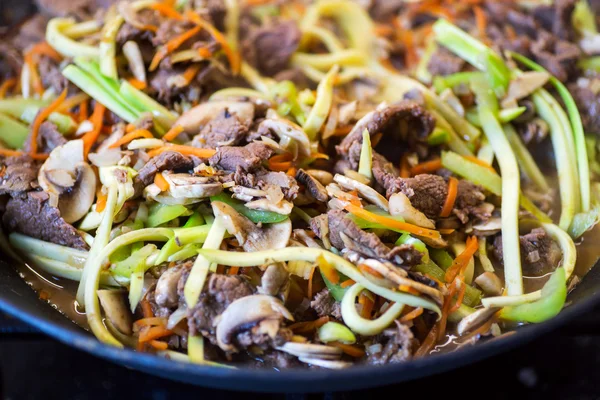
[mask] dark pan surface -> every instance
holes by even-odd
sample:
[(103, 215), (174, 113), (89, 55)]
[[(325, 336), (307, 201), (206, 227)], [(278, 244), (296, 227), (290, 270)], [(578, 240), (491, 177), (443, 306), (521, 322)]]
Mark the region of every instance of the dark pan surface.
[(455, 352), (428, 357), (400, 364), (377, 367), (357, 367), (341, 371), (316, 370), (312, 371), (284, 371), (214, 368), (176, 362), (151, 355), (113, 348), (100, 343), (90, 334), (69, 320), (47, 303), (40, 301), (37, 295), (7, 261), (0, 261), (0, 309), (64, 343), (97, 356), (126, 366), (171, 379), (199, 385), (223, 389), (268, 392), (315, 392), (358, 389), (402, 382), (436, 374), (472, 363), (529, 342), (586, 312), (590, 311), (594, 305), (600, 304), (600, 269), (593, 269), (569, 297), (569, 305), (559, 316), (543, 324), (526, 326), (509, 336), (478, 345), (467, 347)]

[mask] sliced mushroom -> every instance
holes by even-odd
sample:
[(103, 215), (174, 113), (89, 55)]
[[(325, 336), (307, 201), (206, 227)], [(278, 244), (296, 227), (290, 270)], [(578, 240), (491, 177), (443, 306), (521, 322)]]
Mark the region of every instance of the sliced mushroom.
[(281, 295), (282, 298), (285, 299), (289, 290), (289, 273), (284, 263), (275, 263), (268, 266), (261, 279), (261, 286), (258, 287), (258, 293), (273, 296)]
[(476, 231), (479, 236), (487, 236), (494, 235), (499, 232), (500, 232), (501, 228), (501, 218), (497, 217), (494, 217), (482, 223), (477, 224), (472, 226), (472, 230)]
[(229, 233), (235, 236), (246, 252), (266, 250), (271, 250), (285, 248), (291, 236), (292, 228), (291, 222), (288, 218), (284, 221), (259, 227), (247, 218), (239, 213), (232, 207), (222, 202), (213, 201), (212, 206), (215, 216), (221, 216)]
[(347, 190), (357, 190), (360, 195), (372, 203), (376, 205), (387, 212), (389, 211), (389, 205), (388, 200), (371, 187), (367, 185), (345, 176), (344, 175), (336, 174), (334, 177), (334, 181), (338, 183), (341, 187)]
[(98, 290), (97, 294), (103, 309), (107, 317), (115, 328), (124, 335), (132, 335), (132, 330), (133, 318), (126, 300), (127, 293), (125, 291), (117, 290)]
[(279, 324), (273, 324), (273, 322), (281, 322), (284, 318), (293, 321), (293, 316), (285, 307), (281, 301), (271, 296), (259, 294), (243, 297), (232, 302), (219, 317), (216, 327), (216, 337), (218, 346), (224, 351), (233, 352), (238, 351), (233, 343), (234, 335), (245, 329), (253, 326), (258, 325), (263, 332), (268, 334), (274, 339), (279, 329)]
[(283, 200), (278, 203), (274, 203), (265, 198), (252, 201), (245, 204), (247, 208), (266, 211), (270, 211), (284, 215), (289, 215), (292, 211), (293, 205), (290, 201)]
[(457, 333), (461, 336), (466, 333), (476, 328), (490, 319), (500, 308), (490, 307), (492, 308), (485, 308), (479, 309), (469, 315), (465, 317), (458, 323), (457, 328)]
[(301, 183), (305, 185), (308, 192), (315, 199), (320, 202), (325, 202), (328, 200), (328, 196), (327, 192), (325, 188), (320, 181), (315, 178), (309, 174), (304, 170), (300, 168), (296, 174), (296, 179)]
[(179, 297), (177, 291), (177, 287), (179, 280), (186, 270), (187, 269), (181, 266), (176, 266), (168, 269), (161, 275), (156, 284), (155, 293), (155, 298), (156, 304), (162, 307), (174, 307), (178, 305)]
[(392, 195), (389, 200), (389, 210), (391, 215), (396, 216), (400, 216), (404, 218), (406, 222), (430, 229), (435, 229), (435, 224), (430, 220), (429, 220), (425, 214), (413, 207), (407, 196), (403, 192), (399, 192)]
[(328, 184), (326, 187), (327, 192), (330, 197), (339, 199), (344, 201), (355, 202), (360, 202), (360, 198), (350, 193), (343, 191), (340, 186), (335, 183)]
[(303, 242), (308, 247), (321, 249), (322, 247), (317, 241), (310, 236), (308, 234), (305, 230), (301, 229), (295, 229), (293, 232), (295, 237)]
[(205, 198), (219, 194), (223, 189), (223, 185), (218, 182), (211, 181), (211, 179), (206, 177), (195, 176), (183, 173), (173, 173), (163, 172), (163, 176), (169, 184), (168, 193), (175, 198), (187, 198), (200, 199)]
[(326, 360), (315, 358), (303, 357), (299, 357), (298, 360), (304, 363), (314, 365), (322, 368), (333, 369), (343, 369), (351, 367), (353, 364), (349, 362), (337, 360)]
[(87, 214), (94, 202), (97, 180), (92, 168), (83, 160), (83, 140), (72, 140), (54, 149), (42, 166), (38, 174), (38, 181), (40, 185), (50, 196), (53, 202), (59, 209), (64, 220), (69, 224), (77, 221)]
[(258, 132), (263, 134), (265, 137), (268, 132), (272, 132), (282, 139), (292, 139), (298, 144), (300, 152), (306, 156), (310, 156), (312, 152), (309, 138), (302, 128), (294, 123), (286, 119), (280, 117), (275, 110), (269, 109), (265, 119), (260, 123)]
[(502, 107), (507, 108), (517, 100), (519, 100), (528, 96), (538, 89), (544, 86), (549, 80), (550, 76), (547, 72), (529, 71), (521, 74), (511, 81), (506, 95), (501, 103)]
[(306, 170), (306, 174), (307, 173), (319, 181), (324, 186), (329, 184), (333, 182), (333, 175), (329, 172), (323, 170), (313, 169), (310, 169)]
[(492, 296), (498, 296), (502, 294), (502, 283), (499, 277), (495, 273), (487, 271), (489, 272), (484, 272), (473, 281), (483, 290), (485, 294)]
[(214, 101), (201, 104), (192, 108), (186, 112), (177, 120), (176, 125), (180, 125), (188, 134), (195, 134), (199, 133), (203, 126), (207, 124), (211, 120), (217, 117), (223, 110), (227, 109), (230, 114), (234, 114), (246, 124), (250, 124), (254, 118), (254, 112), (255, 108), (253, 103), (249, 102), (221, 101)]
[(336, 347), (316, 344), (306, 343), (288, 342), (276, 349), (301, 358), (325, 360), (336, 360), (340, 358), (342, 354), (342, 350)]

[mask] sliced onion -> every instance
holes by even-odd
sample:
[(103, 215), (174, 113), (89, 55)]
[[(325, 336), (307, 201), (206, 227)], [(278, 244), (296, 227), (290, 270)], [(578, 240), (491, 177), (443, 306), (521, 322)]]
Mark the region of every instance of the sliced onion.
[(92, 131), (94, 127), (91, 121), (87, 120), (84, 120), (79, 126), (76, 132), (75, 131), (75, 136), (80, 136), (88, 132)]
[(184, 319), (186, 318), (187, 314), (187, 308), (183, 307), (180, 307), (169, 316), (167, 324), (167, 329), (171, 330), (172, 329), (177, 325)]
[(123, 52), (128, 61), (129, 66), (132, 73), (136, 79), (142, 82), (146, 83), (146, 71), (141, 51), (137, 43), (133, 41), (127, 41), (123, 46)]

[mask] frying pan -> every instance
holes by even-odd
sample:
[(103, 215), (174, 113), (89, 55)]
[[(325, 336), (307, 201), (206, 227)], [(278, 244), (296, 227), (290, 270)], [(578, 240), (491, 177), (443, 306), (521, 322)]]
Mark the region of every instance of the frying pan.
[[(600, 267), (593, 268), (569, 296), (566, 308), (556, 317), (542, 324), (523, 326), (512, 334), (472, 346), (468, 346), (454, 352), (434, 355), (402, 363), (382, 366), (359, 366), (340, 371), (324, 370), (289, 370), (277, 371), (265, 369), (233, 369), (217, 368), (179, 362), (127, 349), (118, 349), (102, 344), (91, 334), (68, 319), (50, 304), (39, 299), (38, 295), (19, 275), (14, 262), (0, 252), (0, 310), (36, 328), (51, 337), (70, 346), (122, 365), (173, 380), (221, 389), (268, 392), (326, 392), (342, 390), (346, 391), (402, 382), (432, 375), (460, 367), (525, 344), (589, 311), (600, 302)], [(1, 0), (0, 9), (5, 16), (8, 7), (12, 16), (22, 16), (32, 12), (31, 1), (13, 0)]]

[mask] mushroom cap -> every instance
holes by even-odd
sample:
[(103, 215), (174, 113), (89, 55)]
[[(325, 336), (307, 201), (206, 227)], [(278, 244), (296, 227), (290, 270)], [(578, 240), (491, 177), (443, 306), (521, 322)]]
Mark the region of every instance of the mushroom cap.
[(117, 330), (123, 334), (128, 335), (132, 334), (133, 317), (127, 304), (126, 296), (127, 292), (120, 290), (98, 290), (97, 293), (98, 297), (106, 316)]
[(62, 194), (59, 198), (58, 207), (64, 220), (68, 223), (73, 223), (84, 217), (89, 211), (95, 199), (97, 180), (96, 176), (91, 166), (85, 162), (81, 162), (76, 167), (77, 175), (77, 179), (74, 186), (71, 191)]
[[(235, 346), (231, 342), (234, 335), (242, 330), (253, 326), (263, 321), (280, 321), (284, 319), (293, 320), (293, 316), (285, 307), (281, 301), (274, 297), (260, 294), (240, 298), (231, 303), (220, 316), (216, 328), (216, 337), (218, 346), (225, 351), (236, 351)], [(268, 334), (273, 337), (277, 334), (277, 330), (268, 329)]]

